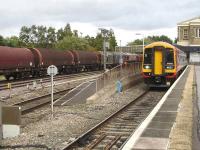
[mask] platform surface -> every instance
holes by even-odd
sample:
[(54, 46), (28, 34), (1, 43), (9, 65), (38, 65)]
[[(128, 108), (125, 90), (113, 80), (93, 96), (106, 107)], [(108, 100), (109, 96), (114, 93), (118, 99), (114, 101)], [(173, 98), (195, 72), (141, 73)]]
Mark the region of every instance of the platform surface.
[[(195, 77), (196, 81), (196, 96), (197, 100), (196, 102), (198, 106), (196, 110), (196, 126), (194, 126), (194, 136), (195, 134), (194, 138), (193, 147), (194, 150), (198, 150), (200, 146), (200, 137), (199, 139), (200, 135), (200, 117), (199, 115), (200, 111), (199, 113), (200, 109), (200, 66), (195, 66), (195, 75), (196, 79)], [(197, 133), (196, 131), (197, 129)]]
[(136, 150), (166, 150), (169, 143), (170, 138), (169, 140), (170, 133), (176, 119), (176, 116), (179, 108), (179, 104), (182, 98), (182, 96), (187, 78), (190, 71), (190, 68), (188, 68), (183, 75), (171, 92), (168, 96), (163, 104), (151, 121), (148, 125), (147, 127), (139, 138), (134, 145), (132, 145), (131, 149)]

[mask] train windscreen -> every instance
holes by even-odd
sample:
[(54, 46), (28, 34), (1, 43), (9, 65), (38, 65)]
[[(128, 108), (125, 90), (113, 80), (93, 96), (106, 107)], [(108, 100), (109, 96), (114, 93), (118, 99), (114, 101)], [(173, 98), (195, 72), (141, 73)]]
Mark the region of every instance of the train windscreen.
[(152, 64), (152, 49), (145, 49), (144, 56), (144, 64)]
[(166, 49), (166, 64), (174, 64), (174, 53), (173, 49)]

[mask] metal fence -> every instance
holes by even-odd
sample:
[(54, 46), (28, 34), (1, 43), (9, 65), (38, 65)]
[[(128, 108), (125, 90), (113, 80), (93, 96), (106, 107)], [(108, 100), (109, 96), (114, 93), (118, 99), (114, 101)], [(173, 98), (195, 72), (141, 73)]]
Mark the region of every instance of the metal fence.
[(135, 62), (131, 64), (126, 64), (117, 66), (114, 68), (108, 71), (107, 71), (101, 75), (101, 76), (97, 78), (96, 83), (96, 91), (98, 91), (105, 87), (111, 86), (115, 84), (118, 80), (120, 81), (127, 77), (137, 75), (141, 73), (141, 62)]
[(117, 46), (115, 47), (115, 51), (120, 52), (120, 51), (124, 52), (133, 53), (137, 53), (141, 54), (143, 51), (143, 45), (134, 45), (130, 46)]

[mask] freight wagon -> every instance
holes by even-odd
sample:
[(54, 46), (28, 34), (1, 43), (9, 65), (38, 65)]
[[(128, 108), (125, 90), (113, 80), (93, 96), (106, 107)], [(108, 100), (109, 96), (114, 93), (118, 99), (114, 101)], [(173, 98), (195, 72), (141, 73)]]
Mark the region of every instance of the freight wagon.
[[(21, 78), (33, 76), (43, 76), (47, 74), (47, 70), (48, 66), (53, 65), (57, 66), (59, 74), (64, 74), (68, 73), (84, 71), (93, 70), (99, 70), (103, 69), (103, 53), (98, 51), (94, 52), (88, 51), (66, 50), (62, 51), (58, 50), (41, 48), (13, 48), (4, 46), (0, 46), (0, 75), (4, 75), (8, 81), (12, 76), (15, 80), (17, 78)], [(109, 69), (120, 64), (120, 59), (122, 56), (123, 63), (138, 61), (140, 57), (139, 55), (135, 56), (135, 54), (131, 54), (115, 52), (107, 52), (106, 57), (106, 64)]]

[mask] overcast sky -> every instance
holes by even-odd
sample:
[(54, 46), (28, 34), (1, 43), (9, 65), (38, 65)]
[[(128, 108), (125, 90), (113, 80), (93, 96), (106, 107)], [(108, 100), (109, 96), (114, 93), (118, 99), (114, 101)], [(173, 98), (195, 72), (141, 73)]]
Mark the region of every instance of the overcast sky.
[(200, 16), (200, 0), (1, 0), (0, 11), (0, 35), (7, 36), (18, 35), (21, 27), (25, 25), (30, 26), (34, 24), (39, 25), (53, 26), (57, 29), (65, 26), (66, 23), (70, 23), (72, 28), (82, 32), (84, 36), (88, 34), (95, 37), (99, 27), (112, 28), (114, 31), (118, 41), (121, 40), (123, 45), (137, 38), (142, 38), (142, 36), (134, 35), (137, 33), (141, 33), (145, 36), (152, 35), (166, 35), (173, 39), (177, 36), (176, 23), (195, 17)]

